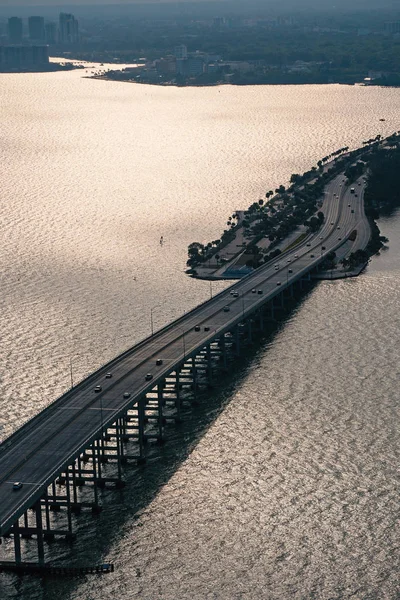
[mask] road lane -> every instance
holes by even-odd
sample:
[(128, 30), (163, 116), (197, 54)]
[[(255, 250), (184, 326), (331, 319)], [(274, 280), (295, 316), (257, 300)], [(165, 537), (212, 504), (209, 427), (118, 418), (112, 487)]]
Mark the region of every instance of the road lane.
[[(27, 504), (40, 496), (47, 484), (77, 456), (101, 431), (103, 425), (111, 424), (121, 412), (134, 403), (171, 371), (171, 364), (182, 364), (185, 358), (197, 349), (207, 344), (219, 331), (231, 328), (242, 318), (281, 292), (285, 286), (294, 282), (319, 263), (327, 253), (341, 245), (360, 219), (358, 212), (351, 213), (350, 190), (343, 188), (341, 176), (336, 178), (327, 187), (322, 209), (326, 218), (321, 229), (301, 245), (277, 257), (278, 271), (273, 264), (263, 266), (209, 301), (198, 307), (102, 368), (57, 401), (46, 411), (33, 419), (8, 441), (0, 446), (0, 526), (2, 532), (8, 529), (18, 514), (22, 514)], [(12, 492), (12, 481), (24, 482), (23, 488), (17, 492)], [(153, 380), (147, 383), (144, 376), (150, 371), (153, 375)], [(163, 365), (158, 367), (154, 364), (157, 357), (163, 358)], [(97, 394), (93, 391), (96, 385), (102, 385), (102, 391)], [(112, 371), (112, 379), (105, 379), (106, 371)], [(230, 294), (234, 290), (240, 294), (236, 299)], [(131, 394), (129, 399), (122, 398), (125, 391)], [(262, 294), (252, 293), (253, 288), (262, 290)], [(198, 333), (194, 329), (197, 324), (202, 328)], [(205, 324), (211, 329), (207, 333), (204, 329)], [(224, 312), (224, 306), (229, 306), (229, 312)]]

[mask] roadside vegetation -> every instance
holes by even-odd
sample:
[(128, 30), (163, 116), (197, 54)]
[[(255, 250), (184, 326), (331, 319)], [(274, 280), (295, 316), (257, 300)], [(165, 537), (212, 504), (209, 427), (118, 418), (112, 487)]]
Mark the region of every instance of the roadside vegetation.
[[(266, 200), (260, 199), (249, 206), (240, 222), (235, 212), (227, 221), (227, 226), (220, 239), (204, 244), (196, 241), (189, 245), (187, 265), (192, 269), (211, 260), (219, 261), (221, 252), (228, 243), (234, 239), (239, 228), (243, 228), (245, 264), (249, 267), (256, 268), (277, 257), (282, 252), (278, 247), (286, 238), (300, 227), (306, 230), (288, 247), (293, 247), (308, 235), (317, 232), (324, 222), (324, 215), (321, 209), (325, 186), (340, 173), (344, 173), (347, 186), (363, 175), (368, 177), (365, 195), (365, 212), (371, 223), (372, 236), (367, 248), (350, 256), (344, 264), (347, 268), (365, 262), (369, 256), (377, 252), (387, 240), (381, 236), (375, 220), (381, 214), (388, 214), (400, 205), (400, 131), (384, 139), (379, 136), (364, 141), (362, 147), (352, 151), (344, 147), (323, 158), (311, 169), (302, 175), (292, 174), (288, 188), (283, 185), (265, 194)], [(258, 245), (261, 240), (269, 240), (262, 248)], [(330, 263), (335, 259), (331, 256)]]

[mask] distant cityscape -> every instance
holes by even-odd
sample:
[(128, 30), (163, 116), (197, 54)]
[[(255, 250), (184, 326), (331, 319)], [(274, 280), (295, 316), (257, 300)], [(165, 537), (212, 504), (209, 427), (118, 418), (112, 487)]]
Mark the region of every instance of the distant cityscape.
[(53, 21), (47, 21), (41, 16), (29, 16), (25, 24), (22, 18), (13, 16), (8, 19), (6, 39), (2, 40), (0, 47), (0, 71), (47, 69), (49, 65), (49, 45), (60, 45), (67, 46), (79, 43), (79, 27), (78, 20), (71, 14), (62, 12), (59, 16), (58, 24)]
[(391, 10), (355, 12), (347, 16), (331, 11), (286, 12), (280, 15), (264, 8), (257, 14), (244, 4), (237, 12), (214, 15), (215, 4), (195, 1), (183, 10), (176, 3), (139, 4), (105, 10), (101, 6), (91, 9), (76, 8), (79, 20), (73, 14), (42, 8), (44, 16), (30, 15), (28, 9), (0, 18), (0, 71), (53, 70), (56, 63), (48, 61), (50, 56), (79, 61), (113, 64), (141, 65), (123, 71), (119, 68), (101, 76), (112, 79), (173, 85), (218, 85), (225, 82), (237, 85), (270, 84), (339, 83), (346, 84), (363, 83), (400, 86), (400, 28), (399, 11)]

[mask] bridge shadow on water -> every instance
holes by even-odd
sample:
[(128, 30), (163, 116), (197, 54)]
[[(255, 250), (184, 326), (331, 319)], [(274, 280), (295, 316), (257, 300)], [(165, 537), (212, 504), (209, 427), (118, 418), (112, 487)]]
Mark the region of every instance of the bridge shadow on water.
[[(184, 462), (230, 401), (236, 389), (246, 378), (260, 355), (265, 353), (268, 345), (272, 344), (279, 333), (300, 309), (318, 283), (311, 283), (309, 288), (296, 298), (292, 299), (285, 310), (277, 318), (276, 323), (269, 323), (262, 334), (253, 335), (253, 343), (249, 344), (239, 358), (232, 363), (228, 372), (218, 377), (218, 384), (200, 396), (197, 405), (183, 412), (183, 423), (166, 425), (166, 444), (161, 446), (155, 445), (150, 447), (146, 465), (140, 466), (128, 465), (123, 468), (126, 487), (121, 489), (109, 488), (99, 491), (103, 511), (94, 517), (90, 512), (83, 512), (74, 519), (75, 540), (72, 544), (62, 540), (46, 545), (46, 560), (54, 565), (81, 566), (101, 564), (110, 551), (123, 541), (133, 524)], [(4, 591), (0, 582), (0, 597), (5, 600), (11, 599), (26, 600), (49, 600), (69, 598), (74, 588), (79, 587), (79, 581), (91, 575), (74, 578), (61, 578), (50, 575), (41, 577), (4, 575), (7, 579), (7, 585)], [(36, 560), (35, 543), (32, 543), (32, 555), (27, 541), (25, 560)], [(118, 577), (118, 562), (116, 560), (114, 574), (101, 577)], [(132, 577), (139, 575), (132, 564)]]

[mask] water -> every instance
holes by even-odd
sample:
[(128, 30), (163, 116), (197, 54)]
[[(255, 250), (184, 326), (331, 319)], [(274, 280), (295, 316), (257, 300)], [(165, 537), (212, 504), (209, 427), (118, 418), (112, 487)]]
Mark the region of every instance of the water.
[[(354, 147), (379, 133), (385, 135), (398, 129), (400, 90), (334, 86), (173, 89), (85, 80), (80, 72), (31, 75), (2, 75), (1, 96), (2, 236), (0, 317), (2, 329), (0, 385), (2, 435), (6, 435), (70, 386), (70, 362), (75, 381), (150, 332), (150, 307), (157, 327), (210, 296), (209, 283), (190, 280), (184, 273), (187, 243), (217, 239), (232, 211), (245, 207), (340, 146)], [(392, 599), (400, 597), (397, 581), (398, 437), (395, 427), (398, 414), (400, 219), (398, 215), (379, 224), (390, 240), (389, 249), (373, 260), (365, 274), (356, 280), (320, 283), (302, 302), (288, 320), (206, 410), (195, 414), (147, 470), (129, 472), (130, 485), (121, 492), (104, 494), (106, 509), (96, 521), (90, 515), (79, 517), (79, 536), (72, 549), (59, 542), (51, 546), (48, 556), (77, 563), (115, 562), (115, 574), (72, 582), (1, 576), (0, 599), (87, 600), (117, 597), (149, 599), (343, 599)], [(226, 284), (212, 284), (214, 293)]]

